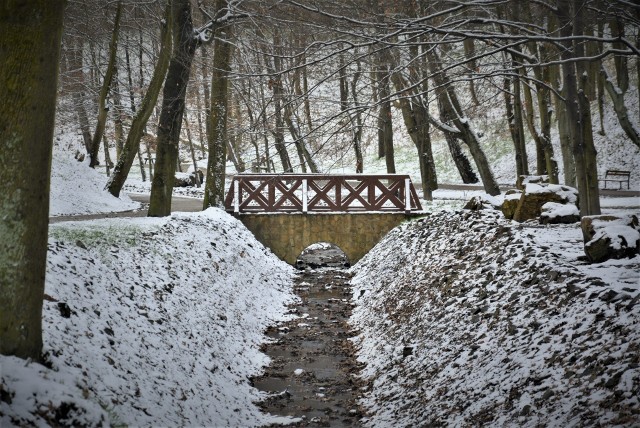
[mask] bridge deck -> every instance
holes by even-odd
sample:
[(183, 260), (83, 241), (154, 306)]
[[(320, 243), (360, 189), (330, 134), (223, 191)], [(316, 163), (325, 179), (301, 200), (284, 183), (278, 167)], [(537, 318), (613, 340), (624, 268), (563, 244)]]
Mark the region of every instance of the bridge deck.
[(303, 174), (240, 174), (233, 177), (232, 183), (225, 199), (225, 210), (236, 213), (279, 212), (344, 212), (402, 212), (421, 211), (422, 209), (418, 196), (409, 176), (400, 174), (370, 175), (355, 174), (351, 175)]

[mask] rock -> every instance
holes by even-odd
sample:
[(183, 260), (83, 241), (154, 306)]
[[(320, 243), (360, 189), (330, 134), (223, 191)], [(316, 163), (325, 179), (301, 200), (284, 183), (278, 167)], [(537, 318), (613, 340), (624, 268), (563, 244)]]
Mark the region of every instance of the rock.
[(491, 196), (487, 195), (481, 195), (477, 196), (473, 196), (467, 203), (463, 208), (474, 211), (483, 210), (492, 210), (500, 208), (501, 204), (497, 199)]
[(638, 218), (634, 215), (613, 216), (609, 215), (603, 216), (589, 216), (582, 219), (581, 226), (585, 243), (584, 247), (585, 253), (589, 261), (593, 263), (599, 263), (611, 259), (619, 259), (633, 257), (640, 252), (640, 235), (638, 222)]
[(606, 215), (586, 216), (581, 219), (581, 226), (583, 237), (585, 243), (592, 240), (597, 230), (604, 227), (608, 224), (617, 223), (629, 226), (637, 230), (640, 230), (640, 223), (638, 217), (635, 215), (630, 214), (626, 215)]
[(203, 180), (204, 176), (201, 170), (194, 171), (189, 174), (185, 173), (176, 173), (175, 178), (174, 187), (191, 187), (196, 185), (196, 173), (199, 180), (200, 185)]
[(506, 192), (504, 200), (501, 206), (501, 209), (506, 219), (513, 219), (515, 212), (522, 194), (522, 191), (514, 189), (511, 189)]
[(531, 183), (538, 184), (549, 184), (549, 175), (521, 175), (517, 178), (516, 189), (523, 190), (527, 184)]
[(578, 192), (576, 189), (562, 185), (548, 185), (544, 186), (530, 183), (526, 185), (513, 217), (513, 220), (520, 222), (537, 218), (541, 215), (543, 205), (549, 202), (553, 202), (561, 204), (572, 204), (577, 206), (578, 198)]
[(542, 211), (540, 217), (540, 222), (543, 224), (572, 224), (580, 221), (580, 214), (577, 206), (573, 204), (561, 204), (554, 202), (547, 202), (542, 207)]
[(188, 187), (192, 186), (191, 181), (190, 175), (185, 173), (176, 173), (175, 176), (174, 187)]
[(70, 308), (66, 302), (59, 302), (58, 304), (58, 308), (60, 312), (60, 315), (64, 318), (70, 318), (72, 312)]

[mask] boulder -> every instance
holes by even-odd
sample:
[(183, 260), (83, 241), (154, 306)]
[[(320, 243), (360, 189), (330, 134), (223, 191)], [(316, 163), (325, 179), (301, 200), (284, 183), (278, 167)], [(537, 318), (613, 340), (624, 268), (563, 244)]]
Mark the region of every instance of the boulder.
[(500, 209), (501, 204), (500, 201), (493, 197), (487, 194), (483, 195), (473, 196), (466, 204), (462, 209), (474, 210), (472, 211), (485, 210), (489, 210)]
[(640, 253), (640, 229), (637, 216), (633, 215), (614, 216), (610, 215), (604, 215), (600, 216), (589, 216), (582, 219), (581, 224), (585, 244), (584, 249), (588, 259), (593, 263), (599, 263), (611, 259), (618, 259), (632, 257)]
[(199, 182), (201, 184), (203, 180), (204, 176), (201, 170), (197, 170), (196, 172), (186, 173), (176, 173), (175, 176), (174, 187), (191, 187), (196, 185), (196, 174), (198, 174)]
[(542, 211), (540, 217), (540, 222), (543, 224), (568, 224), (575, 223), (580, 221), (580, 216), (578, 207), (574, 204), (561, 204), (554, 202), (547, 202), (542, 207)]
[(515, 212), (522, 194), (522, 191), (514, 189), (510, 189), (505, 193), (505, 197), (503, 202), (501, 206), (501, 209), (504, 215), (508, 219), (513, 219)]
[(585, 243), (592, 240), (597, 230), (607, 226), (609, 224), (616, 223), (626, 225), (640, 231), (640, 222), (637, 216), (632, 214), (627, 214), (625, 215), (606, 215), (584, 216), (581, 220), (581, 227), (583, 235), (583, 239)]
[(530, 183), (537, 184), (549, 184), (549, 175), (521, 175), (517, 177), (516, 188), (520, 190), (524, 190), (525, 186)]
[(512, 220), (520, 222), (538, 218), (542, 212), (542, 206), (549, 202), (554, 202), (560, 204), (571, 204), (577, 206), (578, 200), (578, 191), (574, 188), (562, 185), (542, 185), (531, 183), (525, 185), (524, 190), (520, 198)]

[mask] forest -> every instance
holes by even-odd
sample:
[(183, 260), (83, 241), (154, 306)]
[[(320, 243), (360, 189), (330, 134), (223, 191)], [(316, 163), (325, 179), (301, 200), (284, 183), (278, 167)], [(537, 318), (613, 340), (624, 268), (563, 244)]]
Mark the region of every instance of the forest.
[[(481, 183), (489, 196), (501, 193), (486, 154), (488, 136), (476, 125), (488, 117), (501, 124), (514, 149), (513, 168), (517, 175), (547, 175), (550, 183), (562, 183), (579, 189), (580, 215), (600, 214), (595, 132), (604, 134), (603, 105), (613, 104), (618, 121), (630, 141), (640, 148), (640, 131), (625, 107), (640, 76), (640, 5), (627, 0), (468, 0), (464, 1), (382, 0), (114, 0), (6, 1), (0, 12), (0, 100), (1, 181), (4, 187), (0, 201), (6, 220), (0, 227), (3, 283), (42, 284), (46, 248), (49, 176), (54, 121), (78, 132), (77, 159), (89, 158), (88, 167), (107, 167), (106, 190), (118, 197), (133, 167), (151, 184), (150, 217), (170, 215), (175, 173), (186, 164), (206, 170), (204, 207), (222, 206), (226, 174), (246, 171), (330, 173), (332, 161), (347, 159), (356, 174), (367, 170), (362, 150), (373, 147), (389, 173), (395, 173), (394, 130), (402, 129), (416, 147), (423, 198), (429, 201), (440, 183), (433, 156), (433, 141), (444, 141), (463, 183)], [(1, 352), (36, 357), (40, 346), (36, 333), (15, 349), (39, 324), (17, 326), (12, 319), (2, 321), (20, 340), (3, 341)], [(39, 295), (22, 286), (31, 303), (20, 306), (26, 314), (38, 313)], [(561, 150), (554, 150), (550, 136), (557, 131)], [(535, 152), (525, 150), (530, 138), (535, 142)], [(12, 286), (2, 292), (17, 299)], [(236, 171), (226, 171), (228, 160)]]
[[(111, 175), (106, 186), (117, 197), (134, 163), (153, 182), (150, 215), (168, 215), (174, 171), (184, 162), (207, 169), (205, 207), (222, 204), (226, 160), (231, 161), (236, 172), (253, 171), (317, 173), (328, 158), (349, 158), (355, 173), (364, 171), (363, 146), (377, 145), (378, 156), (385, 159), (387, 172), (394, 173), (394, 129), (404, 129), (417, 149), (424, 197), (428, 200), (438, 185), (431, 140), (444, 138), (463, 183), (480, 182), (489, 195), (500, 193), (485, 153), (486, 138), (476, 124), (484, 116), (497, 115), (509, 132), (515, 152), (514, 166), (517, 176), (535, 174), (579, 189), (582, 215), (600, 213), (593, 132), (604, 132), (602, 107), (607, 97), (614, 105), (621, 126), (633, 143), (640, 146), (640, 132), (625, 108), (625, 94), (638, 72), (638, 7), (627, 1), (362, 1), (172, 1), (113, 1), (108, 4), (86, 0), (67, 3), (61, 56), (58, 116), (79, 127), (91, 167), (105, 161)], [(553, 127), (559, 132), (561, 153), (555, 153), (550, 141)], [(525, 145), (529, 139), (535, 140), (535, 152), (527, 153)], [(392, 120), (392, 111), (401, 113), (401, 120)], [(106, 148), (116, 146), (116, 160)], [(530, 171), (529, 158), (534, 158), (535, 169)]]

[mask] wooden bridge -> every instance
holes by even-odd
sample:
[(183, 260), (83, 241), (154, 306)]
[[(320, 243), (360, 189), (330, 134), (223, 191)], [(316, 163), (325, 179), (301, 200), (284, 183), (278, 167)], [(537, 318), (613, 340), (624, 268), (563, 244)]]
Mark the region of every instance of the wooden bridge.
[(334, 175), (312, 174), (241, 174), (234, 177), (225, 201), (226, 210), (236, 213), (275, 212), (378, 212), (421, 211), (422, 209), (417, 193), (408, 175)]
[(408, 175), (361, 175), (287, 174), (241, 174), (233, 177), (231, 185), (225, 199), (225, 209), (239, 218), (254, 234), (258, 240), (271, 249), (277, 256), (291, 264), (295, 264), (297, 258), (304, 249), (317, 242), (330, 242), (341, 248), (353, 264), (368, 252), (390, 230), (405, 221), (419, 215), (424, 215), (417, 193)]

